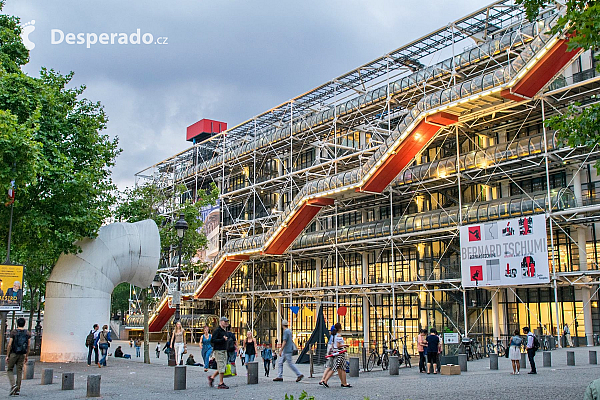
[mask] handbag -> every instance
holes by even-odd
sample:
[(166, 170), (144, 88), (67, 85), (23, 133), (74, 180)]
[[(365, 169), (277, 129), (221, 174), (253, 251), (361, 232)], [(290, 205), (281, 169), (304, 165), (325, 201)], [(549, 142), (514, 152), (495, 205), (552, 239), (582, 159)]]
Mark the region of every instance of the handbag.
[(187, 345), (184, 345), (184, 349), (183, 354), (187, 354)]
[(217, 369), (217, 364), (216, 359), (212, 358), (211, 358), (208, 363), (208, 368), (211, 369)]

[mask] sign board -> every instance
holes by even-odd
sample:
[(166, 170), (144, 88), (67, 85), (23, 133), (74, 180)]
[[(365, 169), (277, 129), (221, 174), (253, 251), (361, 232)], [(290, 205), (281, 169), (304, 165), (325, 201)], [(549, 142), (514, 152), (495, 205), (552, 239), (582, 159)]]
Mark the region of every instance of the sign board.
[(443, 340), (444, 344), (456, 344), (460, 343), (460, 340), (459, 333), (444, 333), (443, 336)]
[(20, 311), (23, 295), (22, 283), (23, 281), (23, 265), (0, 265), (0, 311)]
[(460, 232), (461, 267), (462, 287), (491, 286), (503, 286), (550, 283), (549, 272), (546, 224), (545, 215), (533, 215), (493, 222), (462, 226)]

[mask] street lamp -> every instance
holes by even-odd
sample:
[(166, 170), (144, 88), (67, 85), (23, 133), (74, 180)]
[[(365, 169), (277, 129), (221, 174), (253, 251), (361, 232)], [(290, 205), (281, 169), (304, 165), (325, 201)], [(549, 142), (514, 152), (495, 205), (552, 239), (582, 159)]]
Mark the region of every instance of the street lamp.
[(175, 322), (180, 321), (180, 314), (181, 292), (181, 278), (182, 272), (181, 267), (182, 245), (183, 240), (185, 232), (188, 228), (188, 224), (184, 218), (184, 214), (180, 214), (180, 218), (176, 221), (175, 226), (176, 231), (179, 239), (179, 243), (178, 247), (179, 253), (178, 272), (177, 277), (177, 294), (178, 300), (176, 304), (175, 318)]

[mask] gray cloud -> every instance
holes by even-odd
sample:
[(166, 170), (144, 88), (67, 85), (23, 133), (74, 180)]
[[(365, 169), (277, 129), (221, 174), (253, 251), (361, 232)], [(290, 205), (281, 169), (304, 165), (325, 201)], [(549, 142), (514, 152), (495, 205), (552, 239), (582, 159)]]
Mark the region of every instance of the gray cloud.
[[(50, 2), (43, 0), (9, 0), (3, 12), (19, 16), (24, 23), (34, 19), (36, 29), (29, 37), (36, 45), (25, 71), (35, 76), (42, 65), (62, 72), (75, 71), (74, 83), (87, 85), (86, 97), (103, 102), (110, 119), (107, 134), (119, 137), (123, 151), (113, 172), (113, 178), (121, 188), (132, 184), (134, 173), (188, 147), (184, 128), (202, 118), (222, 120), (233, 126), (448, 23), (487, 4), (483, 1), (460, 0), (452, 2), (452, 7), (440, 0), (403, 2), (390, 0), (360, 1), (309, 1), (297, 2), (267, 1), (210, 1), (182, 0), (170, 2), (148, 0), (89, 2), (69, 0)], [(134, 32), (138, 29), (155, 37), (168, 37), (168, 45), (94, 45), (89, 49), (81, 45), (51, 45), (50, 29), (59, 29), (66, 33)]]

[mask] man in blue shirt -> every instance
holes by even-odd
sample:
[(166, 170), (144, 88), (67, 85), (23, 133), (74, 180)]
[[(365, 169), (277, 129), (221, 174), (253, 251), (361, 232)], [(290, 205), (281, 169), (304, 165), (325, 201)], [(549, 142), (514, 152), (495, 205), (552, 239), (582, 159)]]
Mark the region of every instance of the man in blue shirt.
[(428, 369), (427, 373), (430, 374), (432, 369), (434, 374), (438, 373), (437, 369), (438, 367), (438, 357), (440, 344), (440, 340), (436, 329), (432, 328), (430, 331), (430, 335), (426, 338), (427, 345), (427, 349)]
[(280, 353), (278, 364), (278, 377), (272, 381), (283, 381), (283, 364), (287, 361), (289, 366), (292, 370), (297, 376), (296, 382), (300, 382), (304, 377), (293, 363), (292, 358), (294, 347), (292, 331), (288, 328), (288, 324), (287, 320), (283, 320), (282, 325), (284, 329), (282, 340), (282, 347)]

